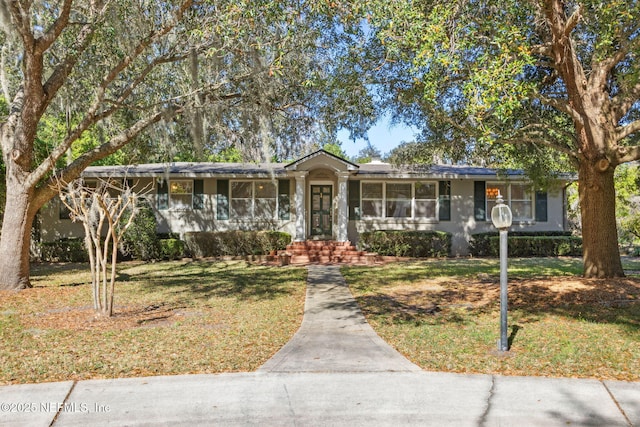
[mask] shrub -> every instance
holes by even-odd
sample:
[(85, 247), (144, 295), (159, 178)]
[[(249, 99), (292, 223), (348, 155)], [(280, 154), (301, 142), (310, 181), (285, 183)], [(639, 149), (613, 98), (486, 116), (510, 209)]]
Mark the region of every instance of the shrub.
[(291, 242), (291, 235), (287, 233), (283, 232), (275, 231), (267, 231), (262, 233), (262, 237), (261, 241), (263, 242), (263, 253), (267, 254), (272, 251), (285, 250), (287, 245)]
[(441, 257), (450, 255), (451, 245), (451, 233), (436, 231), (374, 231), (360, 233), (359, 240), (360, 247), (364, 250), (388, 256), (425, 257)]
[[(580, 256), (582, 253), (582, 239), (579, 237), (572, 236), (570, 232), (513, 232), (508, 234), (508, 251), (510, 256), (527, 257), (564, 256)], [(473, 235), (470, 244), (470, 253), (474, 256), (499, 256), (499, 232), (487, 232)]]
[(43, 261), (50, 262), (88, 262), (88, 254), (83, 239), (62, 239), (50, 242), (41, 242), (41, 256)]
[(123, 255), (140, 260), (151, 260), (158, 259), (161, 254), (161, 249), (158, 236), (156, 233), (157, 221), (153, 211), (145, 202), (139, 209), (134, 218), (133, 224), (127, 229), (122, 238), (120, 244), (120, 250)]
[(169, 239), (158, 239), (161, 257), (161, 258), (170, 260), (179, 259), (183, 258), (185, 253), (185, 246), (184, 242), (178, 239), (171, 238)]
[(263, 255), (267, 254), (271, 251), (283, 250), (291, 240), (291, 236), (287, 233), (274, 231), (227, 231), (223, 232), (187, 232), (184, 236), (186, 248), (191, 256), (198, 258), (205, 257), (232, 256)]

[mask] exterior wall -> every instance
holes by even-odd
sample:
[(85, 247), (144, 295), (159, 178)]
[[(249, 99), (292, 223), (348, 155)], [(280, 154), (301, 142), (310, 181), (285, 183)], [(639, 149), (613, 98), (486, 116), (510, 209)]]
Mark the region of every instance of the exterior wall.
[(59, 213), (62, 202), (56, 197), (47, 203), (40, 211), (41, 230), (40, 234), (42, 242), (49, 242), (67, 238), (80, 238), (84, 237), (84, 232), (83, 225), (79, 222), (73, 222), (69, 219), (60, 219)]
[[(217, 179), (204, 179), (203, 209), (158, 209), (156, 189), (151, 178), (134, 179), (137, 190), (146, 192), (146, 198), (156, 217), (158, 233), (176, 233), (182, 236), (187, 232), (200, 231), (258, 230), (275, 230), (287, 232), (293, 236), (295, 232), (295, 214), (292, 209), (290, 220), (282, 221), (278, 220), (268, 221), (248, 221), (231, 218), (227, 220), (216, 220), (216, 191)], [(55, 198), (41, 210), (40, 216), (42, 225), (41, 237), (43, 241), (53, 241), (64, 238), (84, 238), (84, 230), (81, 223), (59, 218), (60, 200)], [(290, 188), (291, 198), (294, 191)]]
[[(473, 234), (485, 232), (496, 231), (491, 221), (479, 221), (474, 218), (474, 180), (455, 179), (451, 181), (451, 221), (439, 221), (427, 219), (381, 218), (355, 220), (349, 221), (349, 240), (357, 244), (358, 239), (358, 233), (366, 231), (391, 230), (440, 231), (452, 233), (452, 256), (463, 256), (469, 254), (469, 242)], [(529, 221), (523, 222), (514, 222), (511, 228), (512, 231), (564, 231), (564, 192), (561, 190), (549, 191), (547, 202), (548, 221), (544, 222)]]
[[(218, 180), (263, 181), (269, 179), (267, 174), (245, 177), (242, 173), (224, 175), (220, 178), (210, 176), (201, 178), (197, 175), (182, 175), (174, 179), (203, 179), (202, 209), (181, 208), (158, 209), (157, 184), (155, 178), (133, 178), (138, 191), (144, 192), (157, 218), (159, 233), (176, 233), (182, 236), (187, 232), (198, 231), (261, 230), (275, 230), (287, 232), (294, 238), (307, 239), (311, 234), (311, 185), (331, 185), (332, 189), (332, 235), (320, 237), (338, 239), (345, 234), (344, 227), (346, 215), (345, 208), (348, 198), (344, 190), (347, 177), (353, 178), (354, 170), (342, 162), (325, 156), (316, 156), (297, 164), (298, 169), (288, 171), (290, 212), (289, 220), (255, 220), (230, 217), (225, 220), (216, 219)], [(363, 182), (381, 182), (450, 181), (450, 221), (425, 218), (368, 218), (347, 221), (346, 237), (352, 242), (357, 244), (359, 232), (381, 230), (416, 230), (423, 231), (436, 230), (452, 233), (452, 256), (468, 255), (468, 244), (473, 234), (495, 230), (491, 221), (474, 219), (474, 178), (469, 176), (462, 178), (442, 178), (391, 177), (379, 173), (375, 178), (371, 175), (355, 177)], [(62, 238), (81, 238), (84, 234), (82, 224), (59, 218), (60, 202), (56, 197), (40, 212), (42, 241), (51, 241)], [(533, 221), (515, 222), (510, 230), (535, 231), (563, 231), (565, 224), (565, 197), (563, 188), (547, 193), (547, 221)], [(303, 190), (298, 198), (295, 192), (299, 189)], [(498, 181), (495, 175), (488, 182)], [(297, 182), (305, 183), (298, 188)], [(340, 212), (344, 218), (341, 224)], [(298, 210), (296, 200), (300, 201)]]
[[(231, 217), (227, 220), (220, 220), (216, 218), (217, 206), (217, 180), (213, 178), (204, 179), (203, 209), (174, 209), (158, 210), (154, 199), (153, 207), (158, 221), (158, 233), (165, 233), (172, 232), (183, 236), (185, 232), (212, 231), (253, 230), (273, 230), (287, 232), (293, 236), (295, 232), (295, 216), (293, 208), (289, 220), (281, 220), (275, 219), (270, 221), (250, 220)], [(240, 180), (250, 180), (239, 177)]]
[[(57, 196), (49, 202), (40, 212), (41, 230), (41, 241), (48, 242), (66, 238), (84, 238), (84, 229), (81, 222), (74, 222), (70, 219), (60, 219), (60, 210), (63, 204)], [(152, 178), (133, 178), (133, 190), (144, 196), (150, 203), (151, 207), (155, 210), (155, 190), (152, 184)]]

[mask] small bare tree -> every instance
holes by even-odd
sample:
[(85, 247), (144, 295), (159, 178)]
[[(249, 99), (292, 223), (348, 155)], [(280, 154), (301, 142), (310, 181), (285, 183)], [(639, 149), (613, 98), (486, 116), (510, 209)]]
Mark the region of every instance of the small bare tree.
[(119, 243), (123, 235), (132, 224), (138, 208), (137, 200), (139, 195), (133, 192), (126, 182), (111, 180), (99, 180), (94, 187), (89, 185), (80, 179), (65, 185), (59, 185), (59, 193), (61, 201), (68, 208), (71, 221), (79, 221), (83, 224), (85, 235), (85, 244), (89, 257), (92, 276), (93, 301), (95, 310), (102, 315), (113, 316), (113, 308), (118, 248)]

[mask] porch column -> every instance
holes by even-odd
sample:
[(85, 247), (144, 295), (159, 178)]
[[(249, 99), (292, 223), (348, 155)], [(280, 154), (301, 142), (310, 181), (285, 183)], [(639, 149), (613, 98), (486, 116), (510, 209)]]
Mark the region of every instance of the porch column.
[(296, 185), (295, 190), (296, 227), (294, 241), (306, 241), (306, 219), (307, 213), (305, 209), (305, 183), (308, 172), (304, 171), (294, 173)]
[(348, 226), (348, 199), (347, 188), (348, 177), (351, 175), (347, 172), (336, 172), (338, 179), (337, 202), (337, 228), (336, 239), (340, 242), (344, 242), (348, 240), (348, 234), (347, 230)]

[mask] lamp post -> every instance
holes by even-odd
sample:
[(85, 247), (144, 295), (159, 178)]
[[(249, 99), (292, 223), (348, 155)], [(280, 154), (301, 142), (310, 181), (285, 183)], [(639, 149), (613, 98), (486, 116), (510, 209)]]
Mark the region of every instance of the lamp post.
[(512, 214), (508, 205), (504, 204), (502, 196), (498, 192), (496, 203), (491, 212), (491, 218), (494, 226), (499, 230), (500, 238), (500, 246), (499, 250), (500, 256), (500, 340), (498, 344), (498, 350), (505, 352), (509, 350), (507, 331), (507, 311), (508, 303), (507, 280), (507, 254), (508, 248), (507, 239), (508, 229), (512, 223)]

